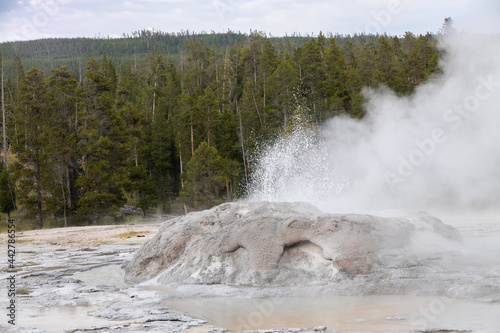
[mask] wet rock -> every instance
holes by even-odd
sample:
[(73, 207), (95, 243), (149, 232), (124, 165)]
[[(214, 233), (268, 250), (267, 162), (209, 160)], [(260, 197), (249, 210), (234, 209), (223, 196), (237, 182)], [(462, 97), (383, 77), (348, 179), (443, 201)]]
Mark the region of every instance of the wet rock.
[(89, 293), (108, 292), (115, 292), (119, 291), (119, 288), (111, 286), (107, 286), (103, 285), (102, 286), (88, 287), (84, 287), (76, 289), (75, 292), (80, 293)]
[(125, 268), (126, 281), (137, 283), (156, 277), (160, 283), (296, 286), (335, 284), (340, 278), (368, 275), (383, 268), (393, 268), (418, 266), (423, 261), (445, 252), (461, 248), (461, 236), (456, 229), (425, 213), (421, 213), (401, 218), (387, 218), (356, 214), (344, 215), (325, 214), (312, 205), (305, 203), (285, 203), (254, 202), (250, 203), (226, 203), (207, 211), (194, 213), (165, 222), (156, 236), (142, 246)]
[(300, 333), (298, 332), (310, 333), (310, 331), (306, 329), (298, 328), (291, 328), (287, 329), (269, 329), (265, 330), (247, 331), (243, 331), (246, 333)]
[(126, 320), (135, 319), (139, 317), (140, 318), (135, 312), (128, 311), (118, 308), (105, 308), (89, 312), (88, 315), (100, 318), (103, 318), (115, 321), (120, 320)]

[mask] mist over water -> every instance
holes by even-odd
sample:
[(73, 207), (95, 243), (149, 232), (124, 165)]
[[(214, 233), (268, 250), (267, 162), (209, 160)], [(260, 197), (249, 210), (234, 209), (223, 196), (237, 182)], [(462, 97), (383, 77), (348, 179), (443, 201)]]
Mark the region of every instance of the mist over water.
[(500, 201), (500, 37), (492, 35), (455, 35), (439, 41), (442, 52), (440, 63), (441, 72), (419, 86), (411, 96), (401, 97), (387, 89), (365, 90), (367, 115), (361, 120), (344, 117), (335, 117), (317, 130), (299, 127), (268, 146), (260, 156), (249, 189), (249, 200), (292, 201), (307, 201), (328, 212), (370, 212), (395, 209), (436, 211), (499, 210)]

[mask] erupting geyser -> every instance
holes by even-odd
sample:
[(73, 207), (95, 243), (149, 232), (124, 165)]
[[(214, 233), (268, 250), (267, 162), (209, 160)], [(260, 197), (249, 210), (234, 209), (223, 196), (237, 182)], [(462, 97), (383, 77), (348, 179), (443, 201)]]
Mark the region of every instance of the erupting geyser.
[(335, 213), (370, 212), (391, 209), (438, 211), (464, 209), (498, 209), (500, 201), (500, 178), (498, 173), (500, 165), (500, 133), (498, 129), (500, 124), (500, 41), (497, 36), (479, 36), (453, 35), (439, 41), (442, 52), (440, 66), (441, 72), (422, 84), (409, 96), (399, 96), (387, 89), (365, 90), (366, 104), (366, 116), (360, 120), (344, 117), (335, 117), (316, 130), (298, 127), (290, 134), (283, 136), (267, 147), (258, 159), (249, 190), (249, 200), (298, 201), (310, 202), (324, 211)]

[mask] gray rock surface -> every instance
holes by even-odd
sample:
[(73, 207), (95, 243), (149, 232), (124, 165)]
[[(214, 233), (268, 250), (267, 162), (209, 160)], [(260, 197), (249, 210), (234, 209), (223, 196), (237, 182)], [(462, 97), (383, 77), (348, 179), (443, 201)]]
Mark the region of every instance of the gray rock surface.
[(137, 283), (156, 278), (159, 283), (206, 284), (226, 284), (238, 286), (302, 286), (325, 285), (336, 283), (341, 279), (367, 275), (385, 268), (410, 268), (443, 252), (455, 251), (461, 248), (461, 235), (456, 229), (425, 213), (421, 213), (401, 218), (388, 218), (354, 214), (348, 215), (325, 214), (308, 203), (240, 202), (223, 204), (210, 210), (189, 214), (164, 223), (156, 236), (141, 247), (130, 262), (125, 267), (125, 279), (130, 282)]

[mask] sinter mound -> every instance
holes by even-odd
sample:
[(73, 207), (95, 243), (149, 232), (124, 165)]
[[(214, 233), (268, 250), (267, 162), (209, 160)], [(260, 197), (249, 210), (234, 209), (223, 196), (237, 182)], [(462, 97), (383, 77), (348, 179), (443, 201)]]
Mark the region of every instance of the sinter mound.
[(367, 275), (380, 269), (412, 267), (437, 254), (459, 248), (461, 243), (461, 235), (452, 227), (425, 213), (421, 213), (401, 218), (386, 218), (367, 215), (327, 215), (308, 203), (285, 203), (251, 202), (247, 203), (226, 203), (206, 211), (194, 213), (165, 222), (156, 236), (141, 247), (131, 262), (125, 266), (125, 278), (130, 282), (137, 283), (157, 277), (159, 283), (252, 285), (257, 286), (296, 286), (333, 284), (343, 278), (359, 275)]

